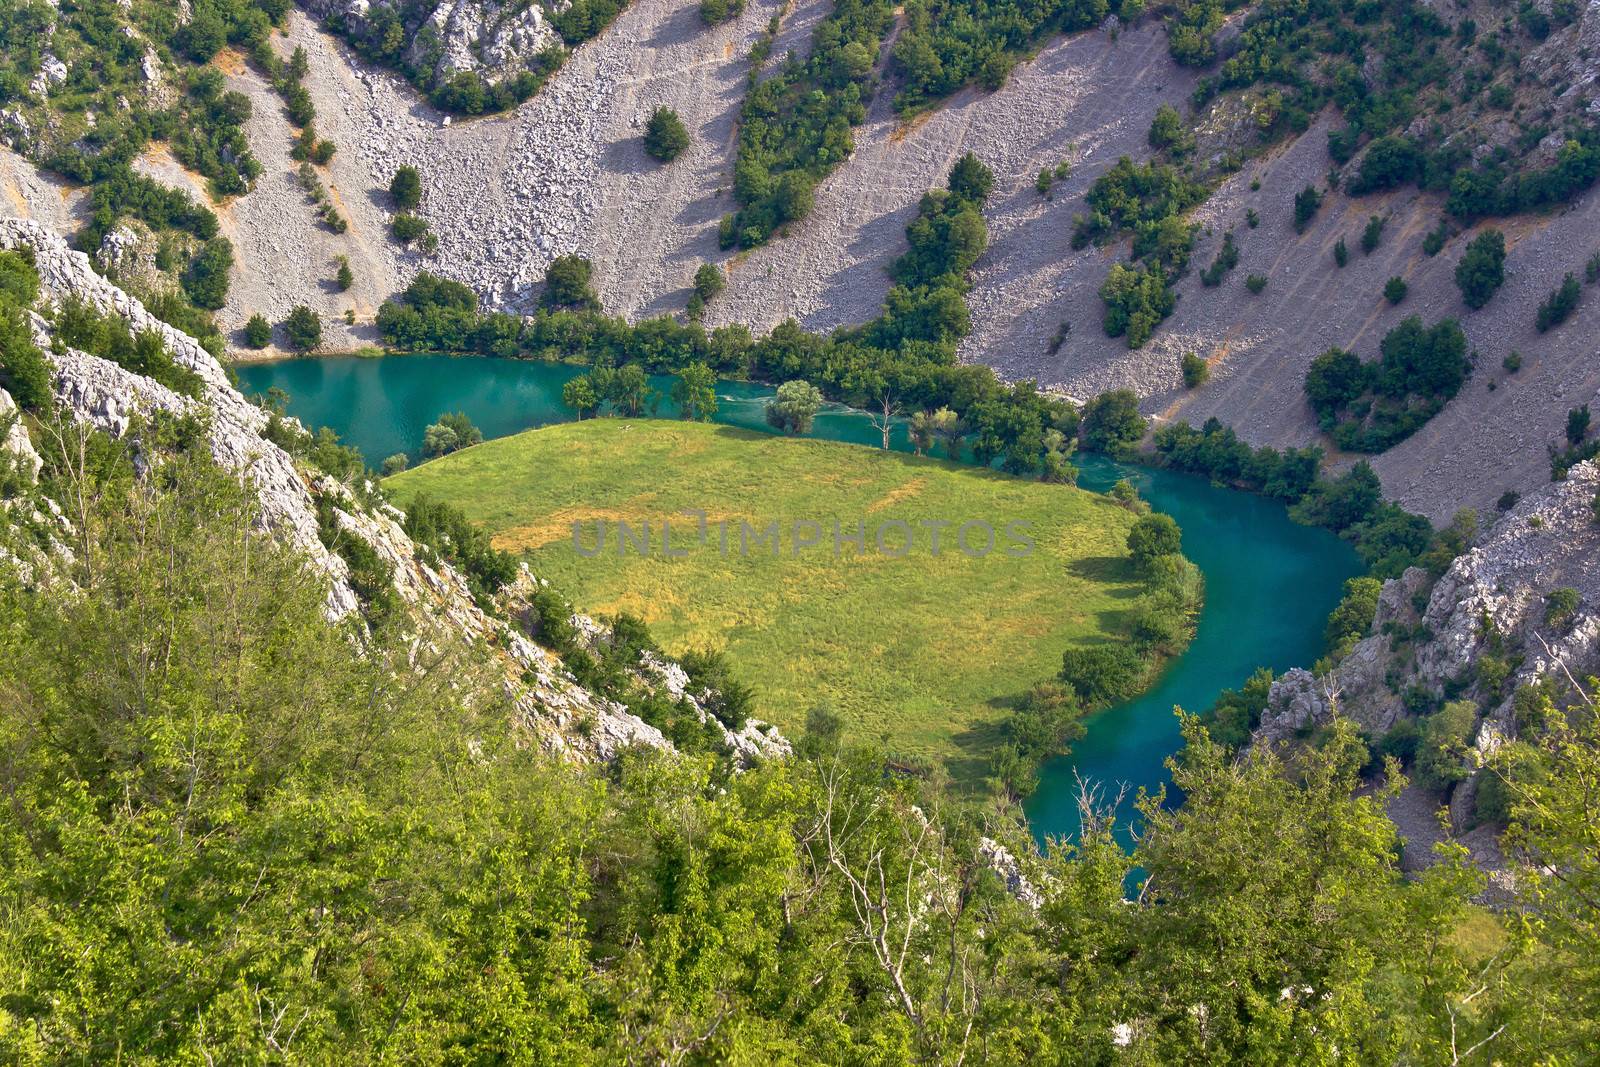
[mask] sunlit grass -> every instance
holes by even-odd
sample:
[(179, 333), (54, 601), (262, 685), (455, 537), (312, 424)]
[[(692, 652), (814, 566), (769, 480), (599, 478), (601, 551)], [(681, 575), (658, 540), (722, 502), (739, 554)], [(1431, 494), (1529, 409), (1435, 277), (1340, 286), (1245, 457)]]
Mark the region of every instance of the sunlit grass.
[[(715, 425), (610, 419), (555, 426), (487, 443), (403, 473), (387, 483), (401, 503), (421, 491), (449, 501), (492, 530), (498, 546), (525, 553), (531, 566), (591, 615), (628, 611), (643, 617), (666, 649), (725, 648), (744, 680), (758, 689), (758, 714), (795, 730), (811, 706), (826, 701), (845, 716), (860, 739), (884, 739), (899, 753), (952, 760), (957, 774), (970, 773), (1012, 700), (1056, 671), (1065, 648), (1106, 639), (1138, 591), (1124, 545), (1132, 515), (1098, 495), (947, 462), (831, 442), (787, 439)], [(739, 523), (759, 529), (776, 518), (785, 529), (781, 555), (739, 555)], [(873, 527), (896, 519), (916, 530), (916, 546), (900, 560), (875, 552)], [(957, 525), (983, 521), (996, 530), (996, 550), (974, 559), (952, 544)], [(618, 519), (652, 528), (653, 555), (618, 554), (612, 533)], [(833, 552), (833, 520), (849, 531), (860, 519), (866, 526), (868, 553)], [(809, 519), (823, 526), (823, 544), (793, 553), (788, 526)], [(1025, 522), (1037, 548), (1025, 558), (1006, 554), (1006, 523)], [(703, 547), (688, 509), (729, 524), (729, 555), (723, 558), (715, 525)], [(592, 548), (598, 519), (608, 522), (608, 538), (601, 556), (586, 559), (573, 547), (572, 522), (582, 522), (582, 546)], [(670, 560), (658, 553), (663, 520), (688, 555)], [(924, 521), (948, 520), (940, 555), (932, 555)]]

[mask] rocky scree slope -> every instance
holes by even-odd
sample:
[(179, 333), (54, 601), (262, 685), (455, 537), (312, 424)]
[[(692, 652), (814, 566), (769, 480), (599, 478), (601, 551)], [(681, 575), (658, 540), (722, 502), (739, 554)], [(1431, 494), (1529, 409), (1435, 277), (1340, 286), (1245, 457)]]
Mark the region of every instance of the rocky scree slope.
[[(366, 506), (348, 486), (318, 472), (302, 469), (288, 453), (264, 436), (270, 416), (231, 388), (225, 371), (196, 341), (150, 315), (141, 303), (96, 274), (89, 258), (32, 221), (0, 217), (0, 249), (30, 249), (47, 299), (73, 297), (125, 319), (135, 331), (156, 331), (180, 366), (196, 373), (204, 384), (197, 401), (101, 358), (69, 348), (51, 355), (55, 399), (74, 419), (117, 437), (130, 431), (138, 414), (202, 412), (209, 416), (211, 453), (219, 464), (247, 479), (256, 491), (266, 531), (298, 550), (329, 579), (328, 616), (349, 617), (359, 607), (344, 560), (324, 546), (318, 534), (318, 501), (330, 504), (334, 522), (345, 532), (369, 544), (393, 569), (395, 591), (413, 611), (420, 641), (486, 644), (504, 669), (506, 689), (526, 726), (549, 748), (583, 758), (609, 759), (630, 744), (671, 747), (659, 731), (618, 705), (581, 687), (556, 657), (530, 640), (526, 633), (484, 611), (474, 600), (463, 577), (449, 563), (433, 560), (403, 530), (404, 514), (386, 504)], [(744, 762), (787, 750), (787, 744), (772, 728), (753, 720), (738, 732), (723, 729), (725, 745)], [(639, 678), (695, 701), (704, 721), (715, 721), (688, 690), (688, 678), (676, 664), (651, 658), (638, 664)], [(504, 601), (513, 618), (536, 580), (524, 570)], [(573, 619), (593, 645), (610, 640), (608, 630), (582, 617)], [(41, 347), (49, 348), (51, 325), (47, 317), (33, 317)], [(27, 440), (11, 434), (5, 446), (21, 455)]]
[[(1409, 715), (1404, 694), (1415, 685), (1436, 697), (1448, 691), (1476, 701), (1483, 710), (1473, 743), (1480, 756), (1489, 757), (1503, 740), (1517, 735), (1512, 696), (1519, 687), (1550, 677), (1560, 685), (1600, 672), (1600, 528), (1594, 505), (1600, 489), (1600, 465), (1591, 460), (1571, 468), (1567, 479), (1528, 497), (1504, 515), (1437, 580), (1418, 567), (1384, 583), (1370, 633), (1323, 679), (1301, 668), (1289, 671), (1275, 682), (1255, 740), (1267, 743), (1284, 741), (1329, 722), (1334, 712), (1356, 719), (1371, 736), (1380, 737)], [(1459, 829), (1471, 824), (1477, 781), (1469, 778), (1451, 793), (1452, 816)], [(1564, 617), (1550, 618), (1547, 597), (1558, 588), (1577, 592), (1577, 609)], [(1486, 681), (1478, 669), (1489, 657), (1510, 667), (1508, 678)]]

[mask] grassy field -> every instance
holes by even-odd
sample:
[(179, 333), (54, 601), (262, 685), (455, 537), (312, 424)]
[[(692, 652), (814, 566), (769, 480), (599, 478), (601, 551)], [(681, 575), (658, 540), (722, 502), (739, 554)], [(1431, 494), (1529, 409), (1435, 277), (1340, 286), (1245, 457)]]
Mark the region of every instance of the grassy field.
[[(959, 778), (974, 771), (1011, 701), (1058, 670), (1063, 649), (1108, 639), (1139, 590), (1124, 544), (1133, 515), (1095, 494), (936, 460), (829, 442), (787, 439), (720, 426), (661, 421), (605, 419), (545, 428), (482, 444), (398, 475), (386, 483), (401, 504), (421, 492), (448, 501), (490, 530), (498, 547), (525, 553), (532, 567), (591, 615), (629, 611), (644, 618), (667, 651), (723, 647), (745, 682), (757, 687), (757, 714), (793, 730), (817, 702), (831, 702), (862, 739), (884, 738), (895, 751), (946, 760)], [(985, 521), (996, 531), (994, 551), (980, 558), (963, 553), (954, 541), (958, 525)], [(908, 524), (916, 539), (901, 559), (877, 553), (875, 529), (896, 519)], [(740, 553), (741, 522), (758, 531), (775, 519), (782, 525), (779, 556), (753, 545), (745, 558)], [(651, 527), (651, 555), (618, 552), (615, 523)], [(1008, 555), (1007, 523), (1024, 522), (1035, 547), (1027, 556)], [(791, 525), (807, 519), (822, 527), (820, 545), (795, 548)], [(835, 557), (834, 519), (847, 534), (864, 524), (867, 552), (846, 543)], [(591, 553), (599, 521), (608, 526), (601, 554), (588, 559), (574, 545), (573, 522), (581, 523), (580, 546)], [(936, 557), (924, 521), (949, 521)], [(704, 510), (711, 525), (704, 545), (686, 509)], [(891, 526), (883, 531), (887, 549), (900, 549), (905, 531)], [(672, 524), (673, 559), (661, 554), (662, 522)], [(985, 547), (981, 529), (970, 530), (967, 545), (975, 551)], [(729, 554), (720, 552), (719, 521), (728, 524)]]

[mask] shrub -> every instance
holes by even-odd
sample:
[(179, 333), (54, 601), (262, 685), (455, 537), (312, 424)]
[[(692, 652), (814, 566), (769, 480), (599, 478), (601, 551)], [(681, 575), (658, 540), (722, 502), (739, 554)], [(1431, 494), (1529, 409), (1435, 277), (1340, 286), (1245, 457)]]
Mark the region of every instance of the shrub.
[(1333, 252), (1336, 265), (1340, 268), (1346, 267), (1348, 260), (1348, 251), (1345, 239), (1341, 236), (1335, 244)]
[(1206, 361), (1193, 352), (1186, 352), (1183, 356), (1181, 365), (1183, 380), (1186, 388), (1194, 389), (1205, 383), (1209, 377), (1209, 367)]
[(1293, 215), (1294, 227), (1297, 233), (1304, 233), (1323, 201), (1323, 194), (1314, 187), (1309, 185), (1294, 196), (1294, 210)]
[(1600, 280), (1600, 252), (1597, 252), (1588, 259), (1585, 266), (1585, 281), (1589, 284), (1594, 284)]
[(1139, 411), (1138, 398), (1131, 390), (1114, 390), (1099, 394), (1090, 400), (1084, 409), (1080, 425), (1081, 440), (1086, 448), (1112, 455), (1119, 455), (1128, 452), (1142, 440), (1148, 425)]
[(722, 268), (710, 263), (704, 263), (696, 271), (693, 284), (694, 293), (703, 301), (708, 302), (725, 289), (726, 281)]
[(20, 408), (33, 411), (44, 411), (49, 407), (51, 396), (51, 374), (44, 355), (34, 343), (28, 319), (20, 307), (0, 305), (0, 380)]
[(786, 434), (802, 435), (809, 432), (816, 414), (822, 406), (822, 397), (816, 387), (803, 380), (795, 380), (781, 384), (765, 409), (766, 422)]
[(1566, 438), (1569, 443), (1575, 445), (1581, 442), (1587, 434), (1591, 423), (1591, 415), (1589, 405), (1585, 404), (1569, 410), (1566, 422), (1565, 431)]
[(258, 313), (252, 315), (244, 328), (244, 339), (247, 346), (258, 350), (266, 347), (271, 342), (271, 327), (268, 321)]
[(1424, 238), (1422, 249), (1425, 254), (1430, 257), (1437, 255), (1443, 248), (1449, 236), (1449, 230), (1447, 221), (1441, 219), (1437, 227)]
[(1222, 245), (1214, 261), (1201, 277), (1203, 285), (1210, 287), (1219, 285), (1224, 275), (1238, 264), (1239, 254), (1230, 231), (1225, 232)]
[(1177, 554), (1181, 551), (1181, 532), (1176, 522), (1168, 514), (1152, 513), (1143, 516), (1134, 522), (1127, 537), (1127, 546), (1134, 563), (1142, 570), (1147, 570), (1156, 557)]
[(182, 288), (196, 306), (209, 310), (219, 310), (224, 306), (229, 286), (233, 255), (231, 243), (224, 237), (216, 237), (206, 242), (181, 279)]
[(1436, 712), (1421, 720), (1415, 763), (1415, 776), (1420, 785), (1440, 792), (1469, 776), (1467, 759), (1477, 719), (1477, 706), (1470, 700), (1448, 702)]
[(1516, 373), (1520, 368), (1522, 364), (1522, 357), (1519, 351), (1513, 350), (1503, 359), (1502, 364), (1503, 368), (1509, 373)]
[(1268, 277), (1258, 274), (1251, 274), (1246, 279), (1246, 287), (1251, 294), (1258, 294), (1262, 292), (1268, 283)]
[(1144, 665), (1137, 651), (1128, 644), (1116, 644), (1066, 650), (1058, 678), (1073, 690), (1078, 699), (1088, 705), (1103, 706), (1128, 698), (1136, 692), (1144, 673)]
[(650, 116), (644, 136), (644, 148), (649, 155), (661, 162), (669, 162), (677, 158), (689, 146), (689, 134), (675, 110), (665, 107), (657, 107)]
[(340, 292), (348, 291), (353, 284), (354, 276), (347, 257), (339, 254), (336, 258), (337, 271), (336, 269), (335, 283), (337, 288)]
[(1521, 494), (1515, 490), (1506, 490), (1498, 499), (1496, 505), (1497, 510), (1503, 512), (1511, 510), (1521, 500)]
[(408, 244), (430, 233), (430, 226), (426, 220), (414, 214), (403, 212), (394, 216), (391, 222), (391, 232), (397, 240)]
[(1175, 152), (1183, 152), (1193, 141), (1178, 111), (1169, 104), (1161, 104), (1157, 109), (1148, 134), (1148, 143), (1156, 150), (1171, 149)]
[(425, 429), (423, 443), (423, 455), (430, 457), (438, 457), (481, 442), (483, 438), (481, 431), (473, 424), (464, 412), (441, 415), (439, 419)]
[(415, 166), (403, 165), (397, 169), (391, 180), (389, 191), (396, 207), (402, 212), (411, 212), (420, 206), (423, 191), (420, 173)]
[(597, 310), (601, 307), (598, 297), (591, 286), (592, 264), (587, 258), (574, 255), (563, 255), (552, 261), (546, 275), (546, 288), (542, 298), (543, 305), (547, 307), (561, 307)]
[(298, 305), (291, 310), (284, 324), (285, 337), (291, 347), (300, 351), (311, 351), (319, 347), (322, 341), (322, 323), (318, 313), (304, 305)]
[(1536, 317), (1536, 328), (1541, 334), (1566, 321), (1577, 307), (1581, 294), (1581, 287), (1575, 276), (1569, 272), (1565, 276), (1561, 286), (1549, 295), (1539, 307)]
[(1579, 606), (1580, 598), (1578, 591), (1570, 587), (1562, 587), (1553, 590), (1546, 596), (1544, 621), (1547, 626), (1556, 629), (1563, 629), (1574, 616)]
[(1408, 292), (1408, 284), (1401, 278), (1396, 276), (1389, 278), (1384, 287), (1383, 294), (1389, 304), (1395, 305), (1404, 300)]
[(1360, 245), (1364, 254), (1369, 255), (1379, 246), (1387, 220), (1386, 216), (1372, 215), (1363, 231)]
[(701, 0), (699, 10), (702, 21), (709, 25), (714, 25), (736, 17), (743, 12), (744, 4), (743, 0)]
[(1504, 266), (1506, 256), (1504, 236), (1500, 231), (1491, 229), (1483, 232), (1471, 242), (1455, 270), (1455, 281), (1467, 306), (1473, 309), (1482, 308), (1504, 282), (1505, 275)]
[(1099, 293), (1105, 305), (1103, 328), (1108, 337), (1126, 336), (1129, 349), (1139, 348), (1152, 336), (1156, 327), (1175, 308), (1176, 298), (1168, 286), (1167, 272), (1158, 264), (1129, 263), (1113, 265)]

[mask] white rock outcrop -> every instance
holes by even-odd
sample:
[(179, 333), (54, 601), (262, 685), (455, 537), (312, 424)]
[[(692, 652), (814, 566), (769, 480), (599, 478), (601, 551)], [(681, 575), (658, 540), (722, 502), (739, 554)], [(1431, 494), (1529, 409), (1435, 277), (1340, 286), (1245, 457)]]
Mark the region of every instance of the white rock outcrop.
[[(332, 504), (332, 518), (344, 531), (367, 542), (392, 568), (396, 593), (415, 609), (422, 642), (462, 641), (485, 648), (504, 671), (504, 688), (525, 725), (547, 748), (584, 759), (610, 759), (631, 745), (671, 748), (662, 734), (620, 705), (601, 698), (579, 685), (558, 659), (511, 625), (486, 613), (474, 599), (464, 577), (446, 562), (432, 560), (403, 531), (404, 514), (389, 506), (367, 507), (348, 487), (326, 476), (304, 474), (289, 454), (264, 436), (269, 416), (237, 392), (216, 360), (197, 341), (155, 318), (140, 303), (96, 273), (89, 258), (40, 225), (23, 220), (0, 218), (0, 249), (31, 248), (46, 301), (73, 296), (124, 318), (134, 329), (158, 332), (179, 364), (195, 372), (204, 384), (200, 398), (190, 398), (107, 360), (69, 347), (50, 352), (56, 401), (80, 421), (118, 437), (129, 432), (140, 414), (199, 414), (209, 419), (211, 453), (221, 466), (248, 480), (258, 494), (265, 531), (302, 552), (329, 579), (329, 617), (345, 618), (359, 607), (344, 559), (324, 546), (319, 536), (318, 500)], [(742, 759), (787, 752), (787, 742), (752, 725), (737, 734), (726, 731), (728, 744)], [(25, 430), (15, 425), (0, 444), (37, 470), (38, 462)], [(35, 314), (32, 323), (42, 347), (50, 347), (50, 321)], [(0, 391), (0, 420), (14, 407), (9, 396)], [(602, 627), (591, 623), (597, 640), (608, 636)]]

